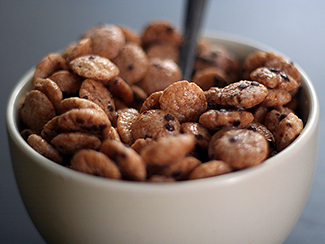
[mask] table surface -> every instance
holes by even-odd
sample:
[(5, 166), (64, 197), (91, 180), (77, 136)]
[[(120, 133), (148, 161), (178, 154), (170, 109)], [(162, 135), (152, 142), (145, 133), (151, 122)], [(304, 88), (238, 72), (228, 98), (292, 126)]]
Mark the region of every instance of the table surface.
[[(76, 39), (88, 28), (100, 23), (111, 23), (125, 25), (139, 32), (150, 21), (160, 19), (167, 19), (180, 29), (183, 22), (185, 1), (179, 0), (118, 0), (98, 1), (75, 0), (69, 1), (55, 0), (35, 0), (31, 1), (17, 0), (4, 0), (0, 2), (1, 63), (0, 67), (1, 81), (0, 85), (1, 97), (1, 132), (0, 149), (3, 156), (1, 161), (0, 180), (0, 239), (2, 243), (45, 243), (31, 221), (24, 207), (18, 192), (11, 165), (5, 125), (5, 114), (6, 106), (9, 95), (17, 81), (26, 71), (37, 63), (47, 54), (63, 48)], [(325, 141), (324, 118), (323, 106), (325, 102), (322, 96), (325, 86), (324, 60), (325, 54), (324, 36), (325, 24), (325, 1), (319, 0), (275, 0), (271, 1), (249, 0), (243, 1), (239, 0), (217, 1), (209, 0), (203, 24), (204, 31), (222, 31), (256, 40), (266, 44), (284, 53), (301, 66), (310, 77), (318, 93), (321, 111), (320, 120), (320, 150), (324, 145)], [(319, 150), (318, 162), (314, 180), (308, 201), (300, 219), (285, 243), (289, 244), (304, 243), (325, 243), (325, 170), (325, 151)]]

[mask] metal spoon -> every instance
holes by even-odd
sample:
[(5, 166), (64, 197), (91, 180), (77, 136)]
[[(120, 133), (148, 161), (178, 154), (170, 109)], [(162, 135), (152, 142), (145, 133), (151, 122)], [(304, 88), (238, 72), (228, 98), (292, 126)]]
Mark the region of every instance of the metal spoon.
[(182, 71), (184, 81), (185, 80), (190, 80), (192, 75), (193, 68), (195, 59), (197, 39), (202, 20), (206, 0), (187, 0), (186, 13), (183, 34), (184, 32), (184, 43), (181, 50), (180, 59), (180, 67)]

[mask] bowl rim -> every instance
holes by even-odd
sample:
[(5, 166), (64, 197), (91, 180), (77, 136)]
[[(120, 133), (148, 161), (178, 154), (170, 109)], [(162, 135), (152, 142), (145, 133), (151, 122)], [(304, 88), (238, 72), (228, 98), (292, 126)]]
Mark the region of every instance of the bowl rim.
[[(308, 119), (301, 134), (286, 148), (278, 154), (266, 160), (262, 164), (249, 168), (214, 177), (192, 180), (183, 181), (172, 183), (136, 182), (132, 181), (116, 180), (100, 177), (96, 177), (64, 167), (44, 157), (31, 148), (21, 135), (17, 128), (16, 118), (18, 113), (15, 109), (15, 104), (22, 88), (29, 82), (32, 77), (35, 67), (33, 67), (23, 75), (15, 86), (11, 93), (7, 103), (6, 120), (7, 133), (18, 147), (35, 159), (35, 163), (44, 168), (51, 170), (64, 177), (94, 185), (104, 187), (117, 187), (120, 189), (139, 191), (162, 191), (181, 190), (186, 188), (206, 186), (217, 184), (225, 184), (231, 182), (235, 182), (242, 179), (261, 172), (266, 171), (278, 164), (277, 159), (285, 154), (290, 154), (296, 144), (302, 144), (305, 139), (318, 124), (319, 120), (319, 105), (316, 92), (310, 79), (302, 68), (296, 63), (295, 63), (304, 81), (304, 85), (309, 103), (309, 110)], [(269, 51), (273, 51), (282, 55), (281, 53), (269, 46), (254, 40), (240, 36), (222, 32), (214, 32), (203, 35), (204, 38), (228, 42), (235, 44), (244, 45), (254, 49)]]

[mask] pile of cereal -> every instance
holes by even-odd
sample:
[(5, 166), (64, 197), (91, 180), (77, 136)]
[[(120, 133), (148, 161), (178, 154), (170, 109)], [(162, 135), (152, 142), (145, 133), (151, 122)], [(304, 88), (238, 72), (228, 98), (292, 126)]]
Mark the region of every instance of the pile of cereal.
[(181, 33), (167, 21), (155, 21), (145, 27), (141, 35), (126, 27), (109, 24), (97, 26), (85, 32), (77, 42), (70, 45), (61, 53), (51, 53), (38, 63), (32, 81), (33, 89), (25, 97), (20, 109), (20, 117), (23, 125), (21, 133), (31, 147), (49, 159), (66, 167), (89, 174), (115, 179), (155, 182), (170, 182), (203, 178), (220, 175), (261, 164), (264, 160), (287, 147), (303, 131), (303, 123), (294, 112), (297, 106), (296, 95), (300, 87), (300, 74), (294, 65), (283, 57), (271, 52), (258, 51), (251, 54), (241, 63), (233, 53), (221, 46), (209, 44), (199, 40), (197, 48), (197, 56), (191, 82), (182, 79), (178, 62), (180, 50), (183, 41)]

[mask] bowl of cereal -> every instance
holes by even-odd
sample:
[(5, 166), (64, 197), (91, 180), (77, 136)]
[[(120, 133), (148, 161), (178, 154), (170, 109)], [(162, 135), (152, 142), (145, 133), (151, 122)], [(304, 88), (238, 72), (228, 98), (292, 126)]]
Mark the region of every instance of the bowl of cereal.
[(317, 96), (310, 80), (303, 70), (283, 55), (269, 47), (254, 41), (221, 33), (206, 36), (199, 41), (192, 81), (182, 80), (177, 61), (182, 38), (175, 28), (166, 22), (150, 23), (140, 36), (128, 28), (114, 25), (97, 26), (84, 33), (81, 39), (67, 47), (62, 53), (50, 53), (22, 77), (11, 94), (7, 108), (7, 129), (13, 168), (20, 193), (29, 215), (39, 232), (48, 243), (282, 243), (293, 229), (304, 208), (312, 182), (317, 159), (319, 111)]

